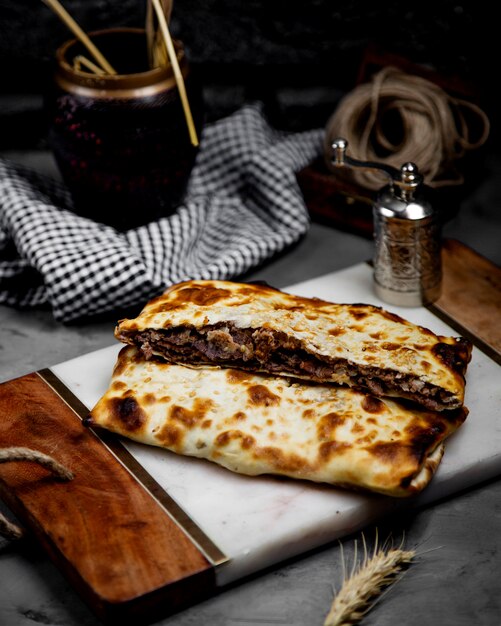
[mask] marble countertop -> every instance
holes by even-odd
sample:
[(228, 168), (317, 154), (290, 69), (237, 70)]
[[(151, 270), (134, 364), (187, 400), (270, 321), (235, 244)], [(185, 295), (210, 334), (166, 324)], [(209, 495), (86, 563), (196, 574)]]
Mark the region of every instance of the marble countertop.
[[(394, 514), (376, 525), (380, 540), (391, 536), (397, 544), (404, 538), (406, 546), (417, 550), (418, 557), (402, 579), (384, 597), (362, 623), (375, 625), (392, 624), (445, 626), (461, 624), (489, 625), (499, 623), (501, 608), (499, 573), (501, 566), (501, 482), (499, 478), (414, 512)], [(264, 625), (310, 626), (322, 624), (342, 575), (342, 553), (339, 543), (334, 543), (224, 588), (218, 595), (159, 622), (162, 626), (185, 626), (200, 624), (223, 626)], [(88, 626), (100, 623), (38, 546), (28, 541), (9, 543), (0, 539), (0, 625), (5, 626), (26, 626), (35, 624)], [(48, 311), (20, 311), (0, 306), (0, 380), (6, 380), (86, 353), (112, 344), (115, 319), (109, 319), (65, 326), (56, 323)], [(372, 243), (366, 239), (313, 223), (307, 236), (295, 247), (250, 275), (248, 279), (261, 279), (281, 287), (349, 266), (372, 257)], [(498, 208), (501, 174), (501, 158), (494, 156), (487, 160), (485, 178), (464, 201), (458, 214), (446, 227), (444, 234), (464, 242), (497, 264), (501, 266), (501, 215)], [(3, 155), (50, 172), (50, 155), (10, 153)], [(344, 558), (350, 564), (358, 535), (342, 539)], [(370, 547), (374, 542), (375, 526), (364, 531)]]

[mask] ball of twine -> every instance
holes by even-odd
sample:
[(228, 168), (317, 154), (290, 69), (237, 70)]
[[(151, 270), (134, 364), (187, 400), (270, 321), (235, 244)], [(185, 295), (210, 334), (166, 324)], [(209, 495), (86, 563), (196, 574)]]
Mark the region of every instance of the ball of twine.
[[(327, 163), (331, 166), (331, 144), (336, 137), (343, 137), (348, 141), (350, 156), (360, 160), (381, 162), (400, 168), (402, 164), (410, 161), (416, 163), (428, 186), (435, 187), (463, 184), (463, 175), (455, 168), (455, 162), (463, 156), (466, 151), (475, 149), (484, 144), (488, 137), (490, 129), (489, 119), (480, 107), (468, 101), (452, 97), (436, 84), (418, 76), (408, 74), (392, 67), (387, 67), (375, 74), (371, 81), (358, 86), (344, 97), (327, 123), (325, 135), (325, 155)], [(380, 173), (357, 170), (350, 170), (350, 175), (355, 182), (370, 190), (377, 190), (388, 180)]]

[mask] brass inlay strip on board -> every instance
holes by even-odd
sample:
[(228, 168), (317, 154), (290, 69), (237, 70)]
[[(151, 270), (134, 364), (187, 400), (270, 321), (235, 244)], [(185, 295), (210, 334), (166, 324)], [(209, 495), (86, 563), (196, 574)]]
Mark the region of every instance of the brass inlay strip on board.
[[(203, 531), (134, 457), (119, 440), (110, 433), (104, 431), (97, 434), (94, 430), (89, 429), (108, 449), (117, 459), (148, 492), (202, 552), (213, 566), (217, 566), (228, 561), (228, 558)], [(89, 410), (72, 392), (50, 369), (46, 368), (36, 372), (75, 413), (82, 420), (87, 417)]]

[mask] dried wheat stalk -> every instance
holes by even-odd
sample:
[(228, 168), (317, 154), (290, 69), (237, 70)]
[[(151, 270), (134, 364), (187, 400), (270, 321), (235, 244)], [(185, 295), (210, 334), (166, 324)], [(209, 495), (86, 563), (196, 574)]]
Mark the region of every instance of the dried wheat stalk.
[(323, 626), (350, 626), (359, 622), (370, 609), (374, 602), (377, 595), (385, 588), (396, 580), (406, 565), (410, 564), (415, 556), (415, 550), (402, 550), (402, 545), (398, 548), (384, 545), (379, 547), (377, 533), (373, 555), (369, 557), (365, 538), (362, 533), (364, 556), (361, 564), (357, 562), (357, 542), (355, 542), (355, 552), (353, 565), (348, 577), (341, 544), (343, 572), (343, 584), (336, 596)]

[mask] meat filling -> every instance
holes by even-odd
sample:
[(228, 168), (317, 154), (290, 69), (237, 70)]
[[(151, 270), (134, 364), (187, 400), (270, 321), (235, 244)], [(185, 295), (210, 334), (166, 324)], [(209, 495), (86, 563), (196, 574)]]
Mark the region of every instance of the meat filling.
[(322, 355), (314, 355), (305, 350), (301, 342), (281, 332), (263, 328), (238, 328), (230, 324), (222, 323), (200, 329), (188, 327), (158, 330), (150, 329), (122, 337), (124, 341), (131, 340), (139, 347), (148, 359), (154, 354), (161, 355), (167, 360), (183, 364), (209, 365), (215, 364), (255, 371), (263, 371), (307, 378), (319, 382), (331, 381), (349, 384), (379, 396), (397, 393), (433, 410), (453, 408), (457, 405), (455, 397), (445, 390), (425, 382), (418, 377), (390, 370), (351, 363), (349, 360), (332, 358)]

